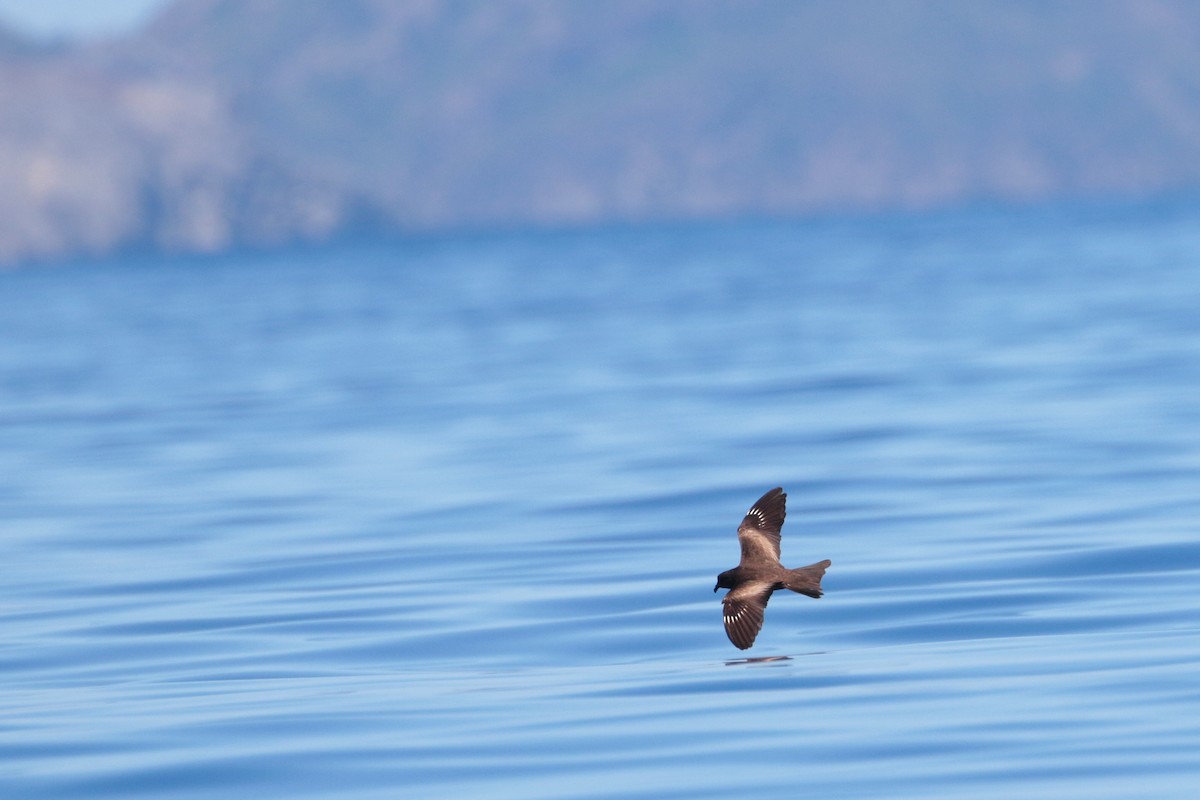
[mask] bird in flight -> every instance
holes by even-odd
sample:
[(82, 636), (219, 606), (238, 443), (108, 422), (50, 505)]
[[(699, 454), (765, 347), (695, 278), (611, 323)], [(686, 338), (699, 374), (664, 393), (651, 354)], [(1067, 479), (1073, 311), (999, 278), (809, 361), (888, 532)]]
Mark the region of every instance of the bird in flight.
[(831, 561), (827, 560), (796, 569), (785, 568), (780, 561), (781, 528), (786, 514), (786, 495), (782, 488), (774, 488), (762, 496), (749, 510), (737, 530), (742, 555), (739, 565), (718, 575), (714, 592), (721, 588), (731, 589), (723, 599), (724, 627), (731, 642), (740, 649), (750, 649), (763, 624), (765, 608), (773, 592), (783, 588), (815, 598), (823, 595), (820, 582)]

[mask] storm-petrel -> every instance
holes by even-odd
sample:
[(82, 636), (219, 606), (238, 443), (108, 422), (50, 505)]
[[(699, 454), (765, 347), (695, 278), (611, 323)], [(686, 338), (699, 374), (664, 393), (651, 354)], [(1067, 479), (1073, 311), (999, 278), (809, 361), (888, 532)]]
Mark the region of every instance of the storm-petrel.
[(780, 562), (781, 528), (786, 515), (786, 495), (781, 488), (774, 488), (762, 496), (749, 510), (737, 529), (742, 554), (739, 565), (718, 575), (714, 593), (720, 588), (730, 589), (723, 599), (724, 626), (729, 639), (739, 649), (750, 649), (763, 624), (765, 608), (774, 590), (783, 588), (815, 598), (823, 596), (820, 582), (831, 561), (827, 560), (797, 569), (786, 569)]

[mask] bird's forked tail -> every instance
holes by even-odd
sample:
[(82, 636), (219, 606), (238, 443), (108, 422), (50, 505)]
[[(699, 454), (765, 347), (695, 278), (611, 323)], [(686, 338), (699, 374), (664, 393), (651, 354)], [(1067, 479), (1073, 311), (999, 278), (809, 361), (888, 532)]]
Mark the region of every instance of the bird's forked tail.
[(823, 593), (820, 583), (825, 571), (831, 564), (831, 560), (826, 560), (804, 567), (789, 570), (783, 582), (785, 588), (818, 599)]

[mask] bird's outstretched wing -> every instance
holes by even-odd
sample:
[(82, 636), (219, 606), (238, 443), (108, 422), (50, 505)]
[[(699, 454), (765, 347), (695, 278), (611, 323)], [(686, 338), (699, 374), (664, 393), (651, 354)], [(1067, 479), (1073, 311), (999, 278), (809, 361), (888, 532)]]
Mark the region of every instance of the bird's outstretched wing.
[(731, 642), (738, 648), (744, 650), (751, 647), (763, 624), (765, 608), (772, 593), (774, 584), (766, 581), (751, 581), (743, 584), (728, 592), (723, 600), (724, 627)]
[(764, 494), (749, 510), (738, 528), (738, 536), (741, 547), (741, 563), (764, 560), (778, 562), (780, 558), (780, 546), (781, 528), (786, 515), (786, 495), (782, 488), (777, 487)]

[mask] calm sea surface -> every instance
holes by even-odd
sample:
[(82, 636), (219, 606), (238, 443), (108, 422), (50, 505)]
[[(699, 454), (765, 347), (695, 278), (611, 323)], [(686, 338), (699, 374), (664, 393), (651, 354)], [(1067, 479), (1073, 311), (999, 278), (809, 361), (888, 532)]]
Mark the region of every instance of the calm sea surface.
[[(0, 273), (0, 796), (7, 798), (732, 798), (1197, 798), (1200, 790), (1200, 204), (1051, 209), (446, 239), (195, 260), (127, 260)], [(790, 493), (782, 552), (789, 567), (832, 558), (823, 600), (776, 594), (755, 648), (737, 652), (724, 637), (714, 575), (737, 564), (736, 525), (752, 501), (777, 484)]]

